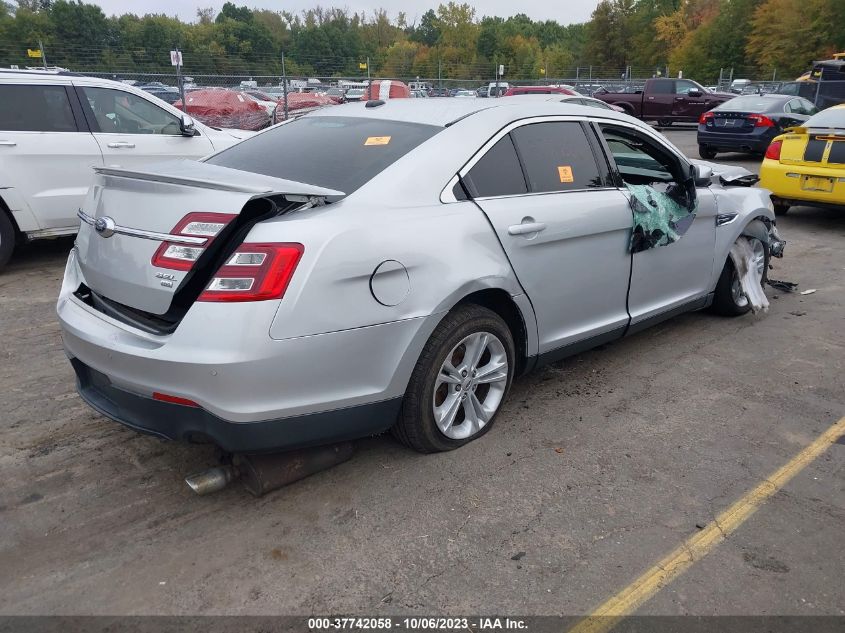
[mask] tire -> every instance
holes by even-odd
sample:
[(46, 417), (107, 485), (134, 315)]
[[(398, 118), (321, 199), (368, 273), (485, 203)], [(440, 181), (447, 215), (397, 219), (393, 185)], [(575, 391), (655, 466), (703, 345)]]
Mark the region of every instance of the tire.
[[(750, 305), (744, 295), (737, 296), (735, 283), (738, 283), (736, 270), (732, 259), (729, 255), (717, 283), (711, 308), (713, 312), (725, 316), (740, 316), (750, 311)], [(761, 285), (765, 286), (770, 256), (768, 246), (755, 238), (748, 238), (751, 242), (753, 248), (762, 247), (763, 261), (763, 267), (761, 277)]]
[(787, 202), (773, 202), (774, 212), (776, 216), (782, 216), (786, 215), (789, 210), (790, 206)]
[(10, 219), (0, 204), (0, 270), (4, 267), (10, 258), (14, 249), (16, 241), (16, 236), (14, 227)]
[(698, 149), (699, 154), (702, 159), (709, 160), (715, 158), (717, 154), (715, 150), (706, 145), (700, 144)]
[[(409, 381), (398, 420), (392, 429), (392, 433), (401, 443), (421, 453), (441, 452), (455, 449), (481, 436), (490, 430), (497, 414), (506, 398), (513, 379), (515, 363), (515, 350), (513, 337), (506, 323), (492, 310), (473, 304), (466, 304), (456, 308), (441, 321), (425, 345)], [(461, 376), (465, 361), (465, 352), (480, 348), (482, 353), (475, 365), (468, 361), (465, 377)], [(495, 380), (475, 383), (472, 378), (473, 367), (482, 372), (486, 369)], [(444, 367), (447, 360), (451, 361), (453, 373)], [(482, 408), (483, 417), (475, 413), (477, 406)], [(436, 407), (443, 413), (442, 418), (436, 418)], [(441, 426), (449, 427), (444, 431)]]

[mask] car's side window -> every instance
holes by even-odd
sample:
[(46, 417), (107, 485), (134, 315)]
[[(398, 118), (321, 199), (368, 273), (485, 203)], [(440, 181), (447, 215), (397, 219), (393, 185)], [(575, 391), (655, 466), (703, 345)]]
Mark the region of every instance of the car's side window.
[(78, 131), (65, 86), (14, 85), (8, 84), (0, 84), (0, 130), (8, 131), (55, 132), (74, 132)]
[(528, 190), (520, 163), (510, 133), (502, 137), (492, 148), (491, 147), (469, 171), (463, 179), (472, 197), (485, 197), (526, 194)]
[(156, 134), (177, 136), (181, 134), (179, 119), (162, 108), (143, 98), (128, 92), (108, 88), (84, 87), (82, 90), (87, 104), (100, 132), (126, 134)]
[(634, 216), (634, 225), (630, 246), (632, 253), (674, 243), (682, 237), (693, 223), (696, 205), (695, 188), (685, 170), (685, 164), (655, 141), (632, 129), (603, 123), (599, 127), (626, 189), (629, 193)]
[(653, 94), (675, 94), (675, 82), (672, 80), (657, 80), (652, 83), (650, 87), (650, 92)]
[(684, 80), (677, 80), (675, 83), (675, 94), (687, 95), (691, 90), (699, 90), (699, 87), (694, 83), (690, 81)]
[(598, 167), (590, 144), (580, 123), (575, 121), (567, 122), (556, 122), (552, 121), (524, 125), (512, 131), (513, 139), (527, 178), (530, 193), (556, 192), (604, 187), (604, 179)]

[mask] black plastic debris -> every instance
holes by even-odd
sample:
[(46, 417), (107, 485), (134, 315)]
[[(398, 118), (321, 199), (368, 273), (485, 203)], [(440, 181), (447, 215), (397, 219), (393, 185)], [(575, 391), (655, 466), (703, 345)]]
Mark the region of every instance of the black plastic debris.
[(767, 284), (778, 290), (789, 293), (795, 292), (799, 284), (792, 282), (777, 280), (770, 278), (766, 280)]

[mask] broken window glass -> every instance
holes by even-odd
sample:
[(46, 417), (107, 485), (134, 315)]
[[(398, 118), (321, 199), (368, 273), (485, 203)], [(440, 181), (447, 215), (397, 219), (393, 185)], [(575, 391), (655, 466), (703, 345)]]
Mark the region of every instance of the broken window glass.
[(647, 185), (625, 184), (631, 195), (631, 204), (633, 212), (633, 228), (629, 250), (634, 253), (649, 249), (674, 243), (689, 229), (695, 216), (694, 210), (695, 205), (689, 205), (687, 191), (678, 183)]
[(687, 188), (688, 176), (677, 159), (653, 140), (633, 130), (602, 123), (600, 127), (624, 183), (631, 195), (631, 204), (633, 212), (633, 227), (629, 249), (634, 253), (674, 243), (684, 235), (693, 222), (697, 203), (693, 188)]

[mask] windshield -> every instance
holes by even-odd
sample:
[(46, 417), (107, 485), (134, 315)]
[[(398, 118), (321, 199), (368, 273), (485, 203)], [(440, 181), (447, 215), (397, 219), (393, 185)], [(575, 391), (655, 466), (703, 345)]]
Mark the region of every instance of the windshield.
[(441, 127), (399, 121), (352, 117), (324, 117), (303, 117), (247, 139), (209, 158), (207, 162), (226, 167), (315, 185), (337, 190), (350, 194), (407, 153), (440, 131)]

